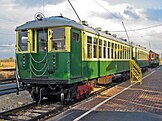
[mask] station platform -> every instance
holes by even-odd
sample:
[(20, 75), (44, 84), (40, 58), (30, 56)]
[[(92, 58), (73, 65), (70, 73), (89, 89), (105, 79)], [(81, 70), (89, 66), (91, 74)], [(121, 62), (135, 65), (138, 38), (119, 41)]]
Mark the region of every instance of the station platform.
[(135, 83), (131, 85), (129, 81), (124, 82), (106, 91), (105, 91), (98, 96), (92, 99), (85, 101), (69, 110), (60, 114), (54, 118), (50, 119), (51, 121), (55, 120), (56, 121), (162, 121), (162, 68), (161, 66), (159, 67), (151, 70), (143, 74), (143, 83), (141, 86), (139, 83)]

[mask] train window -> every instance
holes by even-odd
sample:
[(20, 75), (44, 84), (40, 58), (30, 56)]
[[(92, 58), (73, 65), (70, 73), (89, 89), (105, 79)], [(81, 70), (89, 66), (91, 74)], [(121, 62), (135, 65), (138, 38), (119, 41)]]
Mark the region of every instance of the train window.
[(79, 41), (79, 34), (75, 32), (72, 32), (72, 40), (75, 41)]
[(125, 51), (125, 47), (123, 45), (122, 51), (123, 49), (122, 54), (122, 58), (125, 59), (125, 53), (124, 55)]
[(127, 59), (129, 59), (129, 48), (127, 46)]
[(130, 48), (128, 48), (128, 59), (130, 59)]
[(123, 49), (122, 48), (123, 46), (121, 44), (120, 49), (120, 59), (123, 59), (122, 56)]
[(137, 54), (137, 59), (140, 59), (140, 51), (138, 49)]
[(125, 47), (125, 59), (127, 59), (127, 53), (128, 55), (127, 51), (127, 47)]
[(106, 45), (107, 47), (106, 41), (104, 41), (103, 52), (103, 58), (106, 58)]
[(120, 59), (120, 45), (118, 45), (118, 59)]
[(127, 48), (126, 46), (124, 50), (125, 52), (125, 58), (123, 59), (127, 59)]
[[(51, 39), (52, 41), (52, 50), (65, 50), (65, 28), (55, 28), (51, 31), (53, 31), (53, 34)], [(75, 33), (75, 39), (78, 39), (79, 38), (79, 34), (78, 37)]]
[(48, 34), (46, 29), (44, 30), (38, 30), (38, 35), (39, 47), (39, 51), (42, 52), (47, 50), (47, 38)]
[(33, 39), (32, 44), (32, 51), (35, 51), (35, 31), (33, 29), (32, 41)]
[(114, 59), (114, 50), (113, 52), (114, 48), (114, 43), (112, 43), (111, 52), (111, 58)]
[(94, 38), (93, 43), (93, 58), (97, 58), (97, 38)]
[(19, 37), (18, 40), (19, 38), (18, 43), (18, 51), (28, 51), (28, 31), (27, 30), (25, 31), (20, 31), (19, 33)]
[(115, 56), (115, 59), (117, 59), (117, 44), (115, 44), (114, 52)]
[(100, 38), (99, 43), (99, 58), (102, 58), (102, 40)]
[(107, 51), (108, 59), (110, 59), (110, 42), (108, 42), (108, 46)]
[(92, 37), (88, 36), (87, 37), (87, 58), (92, 58)]

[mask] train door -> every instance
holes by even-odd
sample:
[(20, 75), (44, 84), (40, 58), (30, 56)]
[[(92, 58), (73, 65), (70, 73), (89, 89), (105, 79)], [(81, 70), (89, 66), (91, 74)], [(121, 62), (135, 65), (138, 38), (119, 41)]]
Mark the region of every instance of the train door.
[(37, 39), (37, 53), (33, 54), (32, 58), (31, 59), (31, 65), (32, 73), (33, 77), (37, 77), (38, 78), (48, 76), (47, 69), (48, 71), (48, 63), (47, 65), (48, 61), (47, 55), (48, 53), (47, 54), (48, 50), (48, 42), (47, 44), (48, 40), (47, 42), (48, 38), (48, 30), (46, 29), (39, 29), (41, 30), (37, 30), (37, 35), (36, 33)]
[(71, 56), (70, 54), (71, 58), (70, 56), (71, 62), (70, 60), (71, 64), (70, 62), (70, 67), (71, 79), (76, 78), (78, 78), (82, 76), (82, 67), (81, 69), (82, 63), (82, 53), (81, 49), (82, 45), (81, 38), (81, 31), (80, 31), (76, 29), (72, 29), (71, 32)]

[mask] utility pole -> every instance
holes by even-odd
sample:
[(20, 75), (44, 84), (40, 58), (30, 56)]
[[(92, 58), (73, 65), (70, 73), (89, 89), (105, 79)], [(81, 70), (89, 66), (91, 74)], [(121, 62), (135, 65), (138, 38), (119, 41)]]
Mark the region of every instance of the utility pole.
[(71, 3), (70, 0), (68, 0), (68, 1), (71, 6), (73, 10), (77, 16), (80, 22), (81, 22), (81, 20), (75, 9)]
[(122, 24), (126, 33), (127, 38), (130, 43), (130, 41), (129, 36), (126, 29), (123, 21), (122, 20)]

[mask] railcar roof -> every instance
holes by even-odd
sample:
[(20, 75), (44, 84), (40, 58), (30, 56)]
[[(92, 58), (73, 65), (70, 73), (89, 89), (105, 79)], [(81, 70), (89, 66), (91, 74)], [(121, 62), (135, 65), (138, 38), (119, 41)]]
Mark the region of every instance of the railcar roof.
[(95, 34), (111, 39), (115, 41), (117, 41), (121, 43), (126, 44), (130, 46), (134, 46), (130, 43), (125, 41), (118, 38), (114, 37), (111, 35), (106, 34), (103, 32), (97, 30), (91, 27), (87, 26), (81, 24), (76, 22), (73, 20), (60, 16), (54, 16), (46, 18), (45, 17), (42, 21), (36, 20), (30, 21), (25, 23), (25, 24), (19, 26), (15, 29), (16, 31), (23, 30), (38, 28), (43, 28), (54, 27), (69, 26), (83, 30), (88, 31), (86, 32), (90, 32), (94, 34)]
[(53, 27), (66, 26), (71, 26), (81, 29), (83, 29), (83, 26), (80, 24), (79, 24), (76, 22), (67, 18), (66, 18), (59, 16), (54, 16), (46, 18), (45, 18), (42, 20), (35, 20), (27, 22), (26, 23), (22, 25), (17, 27), (16, 30), (16, 31), (19, 30), (24, 30), (28, 29), (41, 28)]

